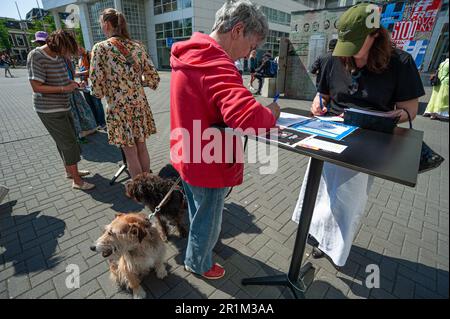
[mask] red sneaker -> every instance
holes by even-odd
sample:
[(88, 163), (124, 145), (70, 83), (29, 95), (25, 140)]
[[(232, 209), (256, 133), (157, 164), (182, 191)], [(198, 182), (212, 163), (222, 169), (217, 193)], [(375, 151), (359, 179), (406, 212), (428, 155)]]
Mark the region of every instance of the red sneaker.
[[(211, 268), (211, 269), (201, 275), (203, 277), (207, 279), (214, 280), (222, 278), (225, 274), (225, 271), (223, 267), (217, 263), (215, 263)], [(187, 266), (185, 266), (185, 270), (190, 272), (195, 273)]]

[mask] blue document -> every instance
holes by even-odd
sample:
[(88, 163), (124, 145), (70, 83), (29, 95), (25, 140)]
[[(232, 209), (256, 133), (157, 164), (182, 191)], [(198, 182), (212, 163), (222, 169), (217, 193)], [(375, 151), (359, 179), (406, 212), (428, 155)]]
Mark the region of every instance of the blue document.
[(346, 124), (327, 121), (323, 121), (316, 118), (313, 118), (308, 120), (289, 126), (289, 128), (305, 133), (311, 134), (336, 140), (341, 140), (356, 130), (359, 127), (347, 125)]

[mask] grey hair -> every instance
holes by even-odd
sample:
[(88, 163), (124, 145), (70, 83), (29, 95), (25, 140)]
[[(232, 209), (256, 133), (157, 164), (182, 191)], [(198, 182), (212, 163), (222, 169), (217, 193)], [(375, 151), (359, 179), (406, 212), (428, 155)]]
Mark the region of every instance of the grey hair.
[(216, 31), (219, 33), (226, 33), (232, 30), (234, 26), (240, 22), (242, 22), (244, 26), (244, 35), (246, 36), (249, 34), (257, 36), (262, 40), (266, 39), (269, 29), (267, 19), (260, 7), (247, 0), (227, 0), (223, 6), (216, 12), (214, 25), (211, 31)]

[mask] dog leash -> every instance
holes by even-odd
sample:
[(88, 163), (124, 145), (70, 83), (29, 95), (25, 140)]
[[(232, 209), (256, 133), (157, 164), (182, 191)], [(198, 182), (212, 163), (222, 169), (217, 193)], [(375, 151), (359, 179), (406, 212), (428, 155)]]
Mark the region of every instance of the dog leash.
[(178, 177), (178, 178), (169, 191), (162, 200), (159, 204), (155, 209), (154, 212), (151, 212), (148, 217), (148, 219), (150, 219), (155, 216), (160, 212), (162, 206), (166, 203), (170, 196), (173, 192), (178, 186), (179, 182), (181, 181), (181, 177)]

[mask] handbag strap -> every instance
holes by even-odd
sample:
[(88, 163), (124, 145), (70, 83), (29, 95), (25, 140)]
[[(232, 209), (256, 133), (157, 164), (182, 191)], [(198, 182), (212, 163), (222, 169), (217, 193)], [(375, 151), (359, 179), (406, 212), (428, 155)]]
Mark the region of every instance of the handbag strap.
[(130, 64), (133, 68), (136, 73), (140, 73), (141, 69), (140, 71), (137, 61), (134, 58), (130, 52), (125, 46), (124, 44), (120, 42), (117, 38), (112, 37), (109, 40), (119, 51), (125, 58), (128, 64)]
[(401, 109), (404, 111), (405, 111), (408, 117), (409, 124), (409, 128), (412, 129), (413, 129), (412, 121), (410, 113), (405, 109)]

